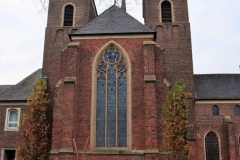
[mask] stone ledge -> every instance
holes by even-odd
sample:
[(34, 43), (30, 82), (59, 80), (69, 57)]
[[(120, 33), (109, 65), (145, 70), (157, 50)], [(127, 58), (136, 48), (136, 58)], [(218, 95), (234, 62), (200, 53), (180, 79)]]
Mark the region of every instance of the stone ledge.
[(146, 149), (144, 152), (144, 154), (159, 154), (160, 153), (158, 149)]
[(154, 75), (144, 75), (144, 81), (147, 82), (156, 82), (156, 76)]
[[(137, 150), (131, 150), (119, 149), (115, 148), (117, 149), (100, 149), (84, 151), (82, 150), (77, 152), (81, 155), (136, 155), (153, 154), (159, 154), (164, 155), (169, 154), (168, 152), (161, 150), (155, 149)], [(48, 154), (52, 155), (61, 154), (76, 154), (76, 152), (71, 148), (62, 148), (60, 149), (55, 149), (51, 150)]]
[(81, 44), (77, 42), (78, 43), (74, 42), (72, 42), (68, 44), (67, 47), (77, 47)]
[(143, 41), (143, 45), (157, 45), (157, 43), (153, 41)]
[(76, 80), (76, 77), (65, 77), (64, 79), (64, 83), (71, 83), (75, 84)]
[(187, 133), (187, 139), (189, 140), (193, 140), (191, 141), (196, 140), (196, 138), (194, 134), (195, 133)]
[(192, 99), (193, 98), (192, 93), (186, 93), (184, 94), (185, 98), (190, 99)]
[(230, 116), (224, 116), (225, 119), (227, 123), (233, 123), (233, 121)]
[(59, 153), (63, 153), (70, 154), (74, 153), (74, 150), (71, 148), (61, 148), (59, 151)]
[(53, 149), (48, 153), (51, 154), (59, 154), (59, 150), (57, 149)]

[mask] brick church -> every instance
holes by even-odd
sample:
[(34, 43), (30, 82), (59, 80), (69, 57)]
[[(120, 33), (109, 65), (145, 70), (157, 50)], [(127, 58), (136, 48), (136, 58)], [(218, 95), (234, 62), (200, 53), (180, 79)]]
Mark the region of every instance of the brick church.
[(49, 0), (49, 8), (48, 19), (45, 36), (45, 43), (42, 69), (36, 71), (15, 85), (0, 85), (0, 138), (1, 160), (8, 160), (17, 159), (15, 145), (19, 135), (18, 128), (21, 113), (26, 112), (27, 98), (35, 81), (39, 76), (47, 79), (51, 102), (48, 113), (51, 129), (51, 134), (49, 156), (49, 160), (74, 160), (78, 154), (82, 159), (128, 160), (166, 160), (168, 154), (165, 150), (163, 133), (166, 131), (163, 122), (163, 111), (162, 107), (165, 103), (167, 93), (176, 80), (183, 79), (185, 83), (188, 97), (189, 117), (188, 139), (191, 147), (191, 160), (236, 160), (240, 158), (240, 74), (217, 74), (193, 75), (193, 69), (190, 28), (187, 0), (143, 0), (143, 10), (144, 24), (140, 23), (126, 12), (126, 5), (124, 0), (121, 7), (114, 5), (98, 16), (94, 0)]

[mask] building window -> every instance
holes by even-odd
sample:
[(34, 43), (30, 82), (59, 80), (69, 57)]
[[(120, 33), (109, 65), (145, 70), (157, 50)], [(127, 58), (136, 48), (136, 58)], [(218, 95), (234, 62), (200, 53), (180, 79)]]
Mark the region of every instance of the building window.
[(73, 19), (74, 7), (72, 5), (68, 5), (65, 7), (64, 14), (64, 26), (73, 26)]
[(219, 114), (219, 109), (217, 105), (214, 105), (212, 108), (212, 112), (213, 116), (218, 116)]
[(162, 22), (162, 23), (166, 23), (170, 22), (171, 24), (172, 20), (172, 17), (171, 4), (169, 1), (164, 1), (163, 3), (162, 1), (161, 8)]
[(98, 60), (97, 73), (97, 92), (96, 99), (97, 97), (96, 110), (96, 147), (127, 147), (127, 66), (125, 60), (123, 56), (114, 46), (110, 46), (106, 52), (103, 52)]
[(6, 113), (6, 117), (5, 130), (8, 131), (17, 131), (18, 129), (20, 117), (20, 109), (7, 109)]
[(212, 131), (208, 133), (205, 138), (205, 148), (206, 160), (219, 160), (219, 156), (220, 158), (219, 153), (220, 153), (219, 150), (219, 144), (217, 135), (213, 132)]
[(4, 160), (17, 160), (17, 158), (16, 149), (14, 148), (2, 148), (2, 151), (1, 156), (2, 154), (1, 159)]
[(240, 106), (239, 105), (235, 105), (234, 110), (234, 115), (239, 116), (240, 114)]

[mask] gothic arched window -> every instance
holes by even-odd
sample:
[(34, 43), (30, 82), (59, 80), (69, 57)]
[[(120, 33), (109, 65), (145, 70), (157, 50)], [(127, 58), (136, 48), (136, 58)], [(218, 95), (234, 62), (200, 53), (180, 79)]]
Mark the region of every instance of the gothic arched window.
[(67, 5), (64, 10), (64, 26), (73, 26), (73, 19), (74, 7), (71, 5)]
[(123, 56), (114, 46), (110, 46), (109, 49), (101, 54), (98, 60), (97, 73), (97, 79), (96, 112), (96, 147), (127, 147), (127, 66), (125, 60)]
[(172, 22), (172, 18), (171, 3), (168, 1), (164, 1), (163, 3), (162, 1), (161, 8), (162, 22), (163, 23)]
[(239, 116), (240, 114), (240, 109), (239, 105), (235, 105), (234, 110), (234, 115)]
[(214, 105), (212, 108), (212, 112), (213, 116), (215, 116), (219, 115), (219, 109), (217, 105)]
[(206, 160), (219, 160), (219, 144), (217, 135), (213, 132), (212, 131), (208, 133), (205, 138), (205, 148)]

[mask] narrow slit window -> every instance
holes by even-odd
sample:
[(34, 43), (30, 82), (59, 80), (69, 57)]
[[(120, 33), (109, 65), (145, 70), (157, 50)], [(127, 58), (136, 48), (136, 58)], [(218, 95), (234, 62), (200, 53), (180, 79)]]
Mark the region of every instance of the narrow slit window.
[(205, 148), (206, 160), (219, 160), (219, 156), (220, 158), (219, 153), (220, 153), (219, 150), (219, 144), (217, 135), (213, 132), (212, 131), (208, 133), (205, 138)]
[(172, 14), (171, 7), (171, 3), (167, 1), (163, 1), (165, 2), (162, 2), (161, 7), (162, 23), (169, 23), (167, 22), (171, 23), (172, 21)]
[(73, 17), (74, 7), (72, 5), (68, 5), (65, 7), (64, 16), (64, 26), (73, 26)]
[(108, 50), (101, 55), (98, 61), (97, 74), (97, 94), (96, 117), (96, 147), (127, 147), (127, 75), (127, 66), (124, 59), (122, 55), (115, 47), (111, 46)]
[(238, 105), (237, 104), (234, 108), (234, 115), (239, 116), (240, 114), (240, 106)]
[(214, 105), (212, 108), (212, 112), (213, 116), (218, 116), (219, 114), (219, 109), (217, 105)]

